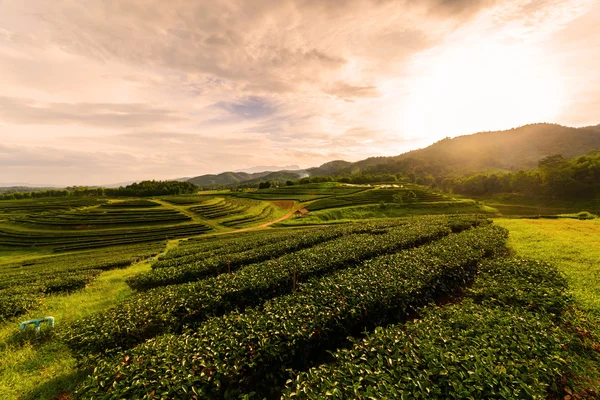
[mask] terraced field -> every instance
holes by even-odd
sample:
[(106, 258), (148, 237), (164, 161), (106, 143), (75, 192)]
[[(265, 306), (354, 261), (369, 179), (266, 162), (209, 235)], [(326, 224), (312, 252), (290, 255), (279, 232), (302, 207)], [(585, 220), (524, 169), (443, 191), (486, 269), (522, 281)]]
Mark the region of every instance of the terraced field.
[(49, 256), (30, 259), (21, 262), (0, 264), (0, 322), (23, 314), (39, 305), (44, 296), (57, 293), (67, 292), (83, 288), (102, 272), (116, 268), (124, 268), (138, 261), (156, 255), (164, 248), (165, 242), (154, 242), (147, 244), (139, 244), (111, 248), (110, 253), (104, 250), (83, 252), (65, 255)]
[(15, 200), (6, 200), (0, 201), (0, 219), (5, 218), (12, 218), (27, 215), (38, 214), (42, 213), (67, 211), (73, 209), (93, 206), (105, 203), (108, 200), (99, 198), (87, 197), (77, 197), (75, 198), (49, 198), (37, 199)]
[[(270, 228), (239, 232), (223, 229), (271, 219), (277, 204), (223, 195), (181, 200), (128, 200), (45, 214), (31, 214), (28, 218), (52, 219), (58, 215), (76, 215), (94, 220), (104, 213), (139, 217), (167, 210), (187, 217), (192, 221), (161, 224), (147, 221), (133, 228), (23, 229), (31, 223), (13, 221), (0, 226), (1, 248), (28, 250), (30, 246), (69, 253), (48, 255), (0, 264), (0, 327), (7, 332), (19, 323), (19, 315), (30, 315), (48, 300), (64, 301), (109, 275), (144, 259), (137, 270), (118, 281), (129, 297), (64, 324), (61, 320), (53, 331), (45, 329), (39, 342), (52, 359), (70, 358), (74, 364), (58, 376), (32, 373), (45, 387), (26, 393), (4, 381), (6, 367), (0, 362), (0, 387), (8, 387), (19, 398), (153, 399), (158, 398), (309, 398), (562, 398), (573, 391), (581, 354), (592, 354), (596, 342), (574, 316), (566, 282), (554, 267), (537, 261), (507, 258), (507, 231), (483, 217), (474, 215), (437, 215), (371, 220), (327, 226), (300, 228)], [(318, 203), (348, 197), (379, 203), (397, 195), (399, 188), (364, 189), (348, 194), (345, 188)], [(13, 331), (8, 341), (0, 337), (0, 352), (20, 351), (26, 338)], [(445, 202), (424, 194), (419, 202)], [(30, 345), (38, 347), (35, 336)]]
[(137, 243), (164, 241), (165, 240), (199, 235), (211, 231), (209, 226), (202, 224), (184, 224), (186, 225), (171, 226), (155, 228), (96, 230), (90, 232), (56, 231), (28, 231), (0, 228), (0, 242), (3, 247), (10, 248), (47, 248), (54, 251), (65, 251), (80, 250)]
[(431, 191), (417, 185), (404, 185), (400, 188), (380, 188), (367, 190), (352, 194), (322, 199), (320, 199), (308, 205), (306, 208), (311, 211), (315, 211), (323, 209), (359, 205), (383, 203), (396, 203), (398, 195), (402, 195), (411, 191), (415, 195), (414, 200), (415, 203), (427, 203), (447, 201), (453, 200), (440, 194)]
[[(555, 384), (566, 371), (573, 343), (559, 321), (569, 303), (564, 279), (554, 268), (540, 262), (505, 259), (507, 232), (482, 218), (441, 216), (388, 220), (334, 227), (296, 230), (281, 229), (194, 240), (159, 258), (151, 272), (129, 279), (129, 284), (140, 292), (118, 306), (75, 323), (63, 332), (63, 338), (78, 355), (94, 354), (94, 372), (81, 385), (78, 394), (91, 398), (196, 398), (339, 398), (387, 398), (472, 397), (545, 398), (563, 390)], [(430, 303), (451, 303), (440, 308)]]
[[(192, 221), (191, 217), (174, 208), (163, 206), (159, 203), (143, 199), (102, 201), (92, 200), (78, 202), (65, 199), (67, 208), (56, 207), (46, 212), (40, 211), (46, 201), (41, 201), (39, 206), (34, 206), (34, 202), (28, 202), (19, 210), (30, 213), (10, 219), (0, 226), (0, 248), (17, 250), (38, 249), (50, 251), (70, 251), (91, 249), (140, 243), (163, 242), (166, 240), (193, 236), (205, 233), (213, 229), (206, 224)], [(12, 202), (5, 204), (0, 201), (0, 210), (11, 210), (17, 208)]]
[(249, 213), (231, 218), (226, 219), (221, 222), (222, 225), (227, 227), (234, 228), (240, 228), (245, 226), (254, 225), (273, 220), (275, 215), (276, 211), (275, 207), (271, 205), (266, 205), (256, 212), (254, 213)]
[(116, 208), (139, 208), (156, 207), (160, 207), (160, 204), (150, 200), (140, 199), (136, 199), (134, 200), (119, 201), (115, 201), (105, 204), (101, 205), (101, 208), (107, 208), (111, 209)]
[(263, 200), (296, 200), (302, 202), (313, 200), (326, 197), (347, 195), (360, 192), (369, 188), (366, 186), (351, 186), (332, 183), (326, 183), (322, 184), (309, 184), (289, 186), (285, 186), (277, 188), (261, 189), (253, 191), (236, 194), (237, 196)]
[(95, 228), (101, 228), (109, 226), (123, 226), (176, 223), (190, 221), (191, 218), (173, 209), (164, 207), (156, 206), (134, 206), (134, 208), (123, 208), (116, 203), (104, 205), (100, 207), (57, 213), (48, 213), (24, 217), (14, 220), (14, 222), (31, 225), (38, 227), (75, 228), (81, 227), (86, 229)]
[(205, 202), (211, 199), (211, 197), (204, 195), (186, 195), (184, 196), (173, 196), (163, 197), (162, 200), (175, 205), (189, 205), (201, 203)]
[(240, 199), (230, 198), (220, 198), (218, 201), (207, 204), (203, 204), (189, 208), (190, 210), (207, 219), (217, 219), (246, 212), (253, 206), (260, 203), (246, 200), (246, 201)]

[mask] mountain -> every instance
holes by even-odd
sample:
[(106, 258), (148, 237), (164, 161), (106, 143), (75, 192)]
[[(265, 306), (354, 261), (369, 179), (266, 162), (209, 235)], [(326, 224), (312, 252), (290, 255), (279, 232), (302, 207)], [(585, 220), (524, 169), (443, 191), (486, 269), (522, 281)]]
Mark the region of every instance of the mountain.
[(307, 169), (307, 173), (311, 176), (319, 176), (335, 174), (337, 172), (352, 165), (353, 163), (342, 160), (336, 160), (323, 164), (321, 166)]
[(572, 128), (554, 124), (533, 124), (505, 131), (484, 132), (442, 140), (426, 148), (408, 152), (396, 157), (396, 159), (417, 158), (440, 162), (458, 169), (503, 169), (512, 171), (536, 167), (539, 160), (548, 155), (560, 154), (567, 159), (584, 154), (593, 149), (600, 148), (600, 127), (586, 128)]
[(289, 165), (285, 166), (259, 166), (253, 167), (246, 169), (233, 171), (236, 172), (241, 172), (250, 173), (248, 174), (267, 171), (281, 171), (300, 170), (301, 168), (297, 165)]
[(304, 170), (299, 170), (289, 171), (283, 170), (285, 171), (277, 171), (271, 172), (266, 175), (248, 180), (241, 184), (250, 186), (257, 185), (261, 182), (266, 181), (276, 181), (281, 184), (288, 180), (296, 180), (300, 179), (304, 177), (308, 177), (310, 175)]
[(275, 181), (296, 180), (309, 175), (303, 170), (285, 171), (264, 171), (255, 173), (235, 172), (230, 171), (215, 175), (213, 174), (203, 175), (188, 179), (188, 181), (204, 188), (212, 188), (220, 186), (231, 186), (243, 184), (254, 185), (266, 180)]
[(508, 130), (484, 132), (444, 139), (424, 148), (411, 151), (393, 157), (373, 157), (353, 163), (337, 171), (338, 174), (388, 172), (395, 173), (427, 165), (428, 169), (437, 171), (437, 175), (451, 174), (469, 174), (481, 172), (504, 171), (514, 171), (536, 167), (539, 160), (548, 155), (560, 154), (567, 159), (585, 154), (594, 149), (600, 149), (600, 126), (580, 128), (574, 128), (553, 124), (541, 123), (528, 125)]
[(230, 172), (224, 172), (220, 174), (211, 174), (203, 175), (188, 179), (188, 181), (204, 188), (210, 187), (221, 186), (236, 185), (252, 179), (260, 178), (272, 172), (273, 171), (266, 171), (254, 173), (238, 172)]
[(300, 170), (266, 171), (253, 173), (237, 172), (227, 172), (216, 175), (203, 175), (188, 180), (202, 187), (209, 187), (245, 184), (252, 185), (266, 180), (277, 181), (293, 180), (307, 176), (342, 175), (350, 175), (358, 173), (398, 173), (419, 172), (442, 176), (453, 174), (461, 175), (483, 172), (506, 171), (535, 168), (539, 160), (548, 155), (560, 154), (567, 159), (585, 154), (594, 149), (600, 149), (600, 125), (580, 128), (573, 128), (554, 124), (540, 123), (527, 125), (509, 130), (484, 132), (444, 139), (424, 148), (411, 151), (393, 157), (372, 157), (355, 162), (335, 160), (316, 167)]

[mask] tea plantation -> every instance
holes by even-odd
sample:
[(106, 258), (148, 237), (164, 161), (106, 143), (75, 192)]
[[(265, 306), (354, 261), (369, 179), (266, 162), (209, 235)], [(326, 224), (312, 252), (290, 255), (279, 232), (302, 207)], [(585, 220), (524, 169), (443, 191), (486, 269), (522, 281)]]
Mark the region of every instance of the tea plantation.
[[(21, 382), (28, 390), (20, 390), (15, 377), (26, 368), (16, 357), (9, 362), (0, 361), (0, 387), (11, 388), (5, 398), (158, 399), (282, 399), (491, 398), (515, 399), (596, 398), (592, 388), (574, 393), (575, 381), (586, 375), (581, 358), (592, 359), (600, 347), (571, 297), (566, 279), (552, 264), (517, 258), (507, 248), (508, 231), (481, 215), (432, 215), (363, 220), (344, 224), (240, 230), (290, 217), (294, 210), (308, 206), (314, 210), (399, 201), (408, 188), (377, 188), (310, 184), (232, 194), (185, 195), (146, 199), (81, 199), (45, 209), (11, 201), (3, 208), (0, 201), (0, 279), (0, 355), (7, 357), (24, 351), (73, 360), (71, 366), (56, 376)], [(16, 332), (21, 318), (32, 316), (49, 301), (67, 306), (75, 293), (103, 296), (91, 288), (109, 273), (122, 295), (57, 323), (54, 329), (43, 327), (41, 335), (24, 335)], [(453, 202), (430, 192), (418, 192), (410, 202)], [(282, 209), (277, 201), (287, 199), (292, 208)]]
[(349, 186), (333, 183), (321, 183), (319, 184), (307, 184), (288, 186), (284, 186), (276, 188), (259, 189), (259, 190), (240, 193), (236, 196), (248, 198), (266, 200), (295, 200), (303, 202), (322, 198), (349, 195), (370, 189), (370, 186)]
[(163, 241), (154, 243), (115, 247), (108, 252), (104, 250), (89, 251), (57, 256), (42, 257), (29, 259), (16, 263), (0, 264), (0, 322), (22, 314), (38, 306), (44, 295), (71, 291), (83, 288), (103, 271), (118, 268), (124, 268), (136, 262), (156, 255), (161, 252), (164, 247)]

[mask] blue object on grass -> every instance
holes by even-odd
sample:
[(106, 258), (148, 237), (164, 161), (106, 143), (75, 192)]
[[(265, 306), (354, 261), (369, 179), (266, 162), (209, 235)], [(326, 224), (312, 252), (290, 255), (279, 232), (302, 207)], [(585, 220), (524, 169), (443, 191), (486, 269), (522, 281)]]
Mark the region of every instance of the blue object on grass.
[(36, 333), (40, 331), (40, 327), (43, 322), (47, 322), (51, 327), (54, 327), (54, 317), (50, 316), (47, 317), (25, 321), (20, 324), (20, 330), (23, 331), (25, 330), (27, 325), (34, 325)]

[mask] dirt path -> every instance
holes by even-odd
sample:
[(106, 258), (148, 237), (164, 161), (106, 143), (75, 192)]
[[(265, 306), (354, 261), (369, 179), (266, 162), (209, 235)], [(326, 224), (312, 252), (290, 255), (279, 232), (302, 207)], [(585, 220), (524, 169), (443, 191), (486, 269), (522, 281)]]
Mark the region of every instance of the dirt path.
[(272, 225), (290, 218), (297, 209), (298, 203), (294, 203), (294, 204), (291, 210), (283, 216), (276, 219), (260, 225), (239, 229), (230, 231), (211, 234), (205, 236), (217, 236), (242, 232), (246, 232), (254, 230), (267, 228)]
[[(295, 201), (290, 201), (289, 210), (286, 214), (274, 220), (255, 226), (239, 229), (198, 235), (189, 237), (211, 237), (250, 231), (267, 228), (272, 225), (290, 218), (297, 209), (299, 209), (300, 203)], [(182, 206), (178, 206), (159, 199), (154, 199), (152, 200), (166, 207), (172, 208), (192, 218), (193, 223), (194, 222), (202, 223), (209, 226), (214, 229), (223, 229), (222, 226), (215, 222), (199, 218), (196, 214)], [(188, 238), (178, 238), (180, 239), (169, 240), (167, 247), (163, 253), (166, 253), (167, 251), (177, 247), (180, 242)], [(287, 206), (287, 204), (279, 204), (277, 202), (271, 202), (276, 206)]]
[(191, 222), (196, 223), (200, 223), (208, 226), (214, 229), (218, 229), (223, 228), (217, 223), (200, 217), (195, 213), (186, 208), (186, 206), (172, 204), (163, 200), (157, 199), (151, 200), (160, 204), (165, 207), (169, 208), (174, 209), (191, 218)]

